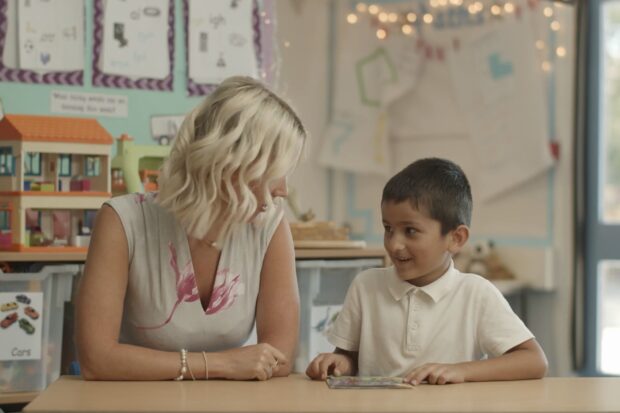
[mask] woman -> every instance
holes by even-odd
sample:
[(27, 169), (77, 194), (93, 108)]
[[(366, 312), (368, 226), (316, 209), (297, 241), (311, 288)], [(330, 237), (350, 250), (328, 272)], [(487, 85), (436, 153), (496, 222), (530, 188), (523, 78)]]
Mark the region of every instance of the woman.
[[(160, 193), (132, 194), (115, 198), (105, 203), (97, 215), (77, 303), (77, 344), (82, 373), (86, 380), (150, 380), (223, 378), (239, 380), (260, 379), (289, 375), (298, 335), (299, 305), (292, 238), (278, 198), (287, 197), (287, 178), (298, 161), (306, 139), (306, 131), (298, 116), (283, 100), (251, 78), (233, 77), (225, 81), (186, 117), (164, 165), (159, 180)], [(243, 346), (255, 322), (259, 344)]]

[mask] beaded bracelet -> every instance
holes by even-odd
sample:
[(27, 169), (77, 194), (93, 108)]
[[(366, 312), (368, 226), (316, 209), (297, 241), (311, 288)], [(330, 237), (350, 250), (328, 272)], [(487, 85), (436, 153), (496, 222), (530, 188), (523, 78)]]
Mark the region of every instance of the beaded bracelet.
[(174, 378), (175, 381), (182, 381), (184, 378), (184, 376), (187, 371), (187, 350), (185, 349), (181, 349), (180, 351), (181, 365), (180, 372), (179, 376)]

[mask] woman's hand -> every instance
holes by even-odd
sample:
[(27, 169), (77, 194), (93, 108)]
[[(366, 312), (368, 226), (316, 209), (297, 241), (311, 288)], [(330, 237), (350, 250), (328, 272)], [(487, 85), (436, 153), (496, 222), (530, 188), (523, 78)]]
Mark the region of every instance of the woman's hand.
[(437, 384), (460, 383), (465, 382), (465, 373), (462, 366), (455, 364), (427, 363), (413, 370), (405, 376), (404, 381), (411, 384), (416, 385), (426, 381), (430, 384)]
[(280, 367), (287, 365), (289, 361), (283, 353), (269, 344), (264, 343), (223, 351), (221, 355), (225, 360), (227, 366), (223, 374), (224, 378), (235, 380), (251, 380), (255, 379), (262, 380), (268, 380), (278, 371)]
[(353, 370), (353, 361), (351, 357), (345, 354), (339, 353), (320, 353), (308, 366), (306, 372), (307, 376), (314, 380), (325, 380), (330, 373), (336, 376), (347, 376), (352, 374)]

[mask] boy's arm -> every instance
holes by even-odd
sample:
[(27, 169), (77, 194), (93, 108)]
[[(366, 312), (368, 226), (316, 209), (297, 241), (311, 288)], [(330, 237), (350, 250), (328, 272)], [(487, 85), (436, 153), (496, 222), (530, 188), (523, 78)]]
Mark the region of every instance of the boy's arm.
[(536, 379), (544, 377), (547, 372), (548, 362), (542, 349), (535, 339), (530, 339), (512, 348), (502, 355), (494, 358), (483, 360), (451, 364), (427, 364), (417, 368), (411, 372), (405, 377), (405, 381), (414, 384), (418, 384), (425, 380), (432, 384), (439, 384), (481, 381), (490, 381)]

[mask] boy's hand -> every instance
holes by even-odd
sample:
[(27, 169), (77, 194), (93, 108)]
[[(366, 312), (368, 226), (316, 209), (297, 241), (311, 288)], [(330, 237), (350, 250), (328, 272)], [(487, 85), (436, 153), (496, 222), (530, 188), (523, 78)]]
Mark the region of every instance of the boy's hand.
[(353, 363), (351, 358), (345, 354), (335, 353), (320, 353), (308, 366), (306, 372), (307, 376), (314, 380), (325, 380), (329, 374), (336, 376), (344, 376), (351, 375), (353, 368)]
[(425, 364), (415, 369), (405, 376), (404, 381), (415, 385), (419, 384), (425, 380), (430, 384), (464, 383), (465, 379), (465, 374), (462, 367), (457, 364), (450, 364), (428, 363), (430, 364)]

